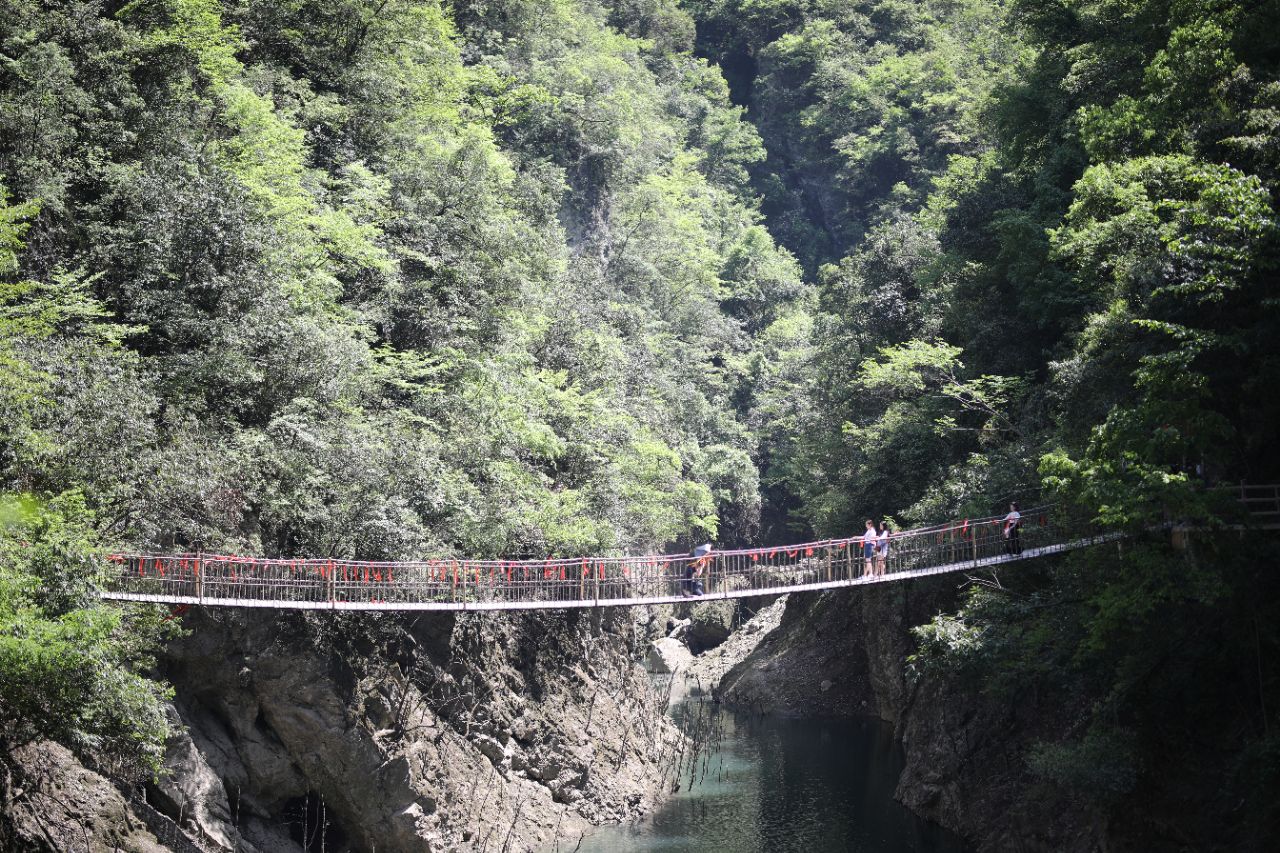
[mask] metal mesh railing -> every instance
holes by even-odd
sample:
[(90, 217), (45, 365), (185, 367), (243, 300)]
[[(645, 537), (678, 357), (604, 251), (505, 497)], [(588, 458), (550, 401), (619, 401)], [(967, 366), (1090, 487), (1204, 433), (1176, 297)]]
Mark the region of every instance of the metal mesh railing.
[(894, 533), (886, 554), (865, 555), (863, 537), (823, 540), (786, 546), (718, 551), (703, 559), (698, 577), (688, 578), (692, 557), (661, 555), (532, 560), (475, 560), (446, 558), (407, 562), (378, 562), (319, 559), (270, 559), (201, 554), (113, 556), (103, 584), (104, 598), (240, 606), (342, 609), (511, 609), (625, 605), (679, 601), (700, 591), (703, 597), (730, 598), (891, 581), (908, 577), (978, 568), (1093, 544), (1106, 538), (1046, 506), (1023, 512), (1021, 528), (1007, 537), (1002, 516), (965, 520)]

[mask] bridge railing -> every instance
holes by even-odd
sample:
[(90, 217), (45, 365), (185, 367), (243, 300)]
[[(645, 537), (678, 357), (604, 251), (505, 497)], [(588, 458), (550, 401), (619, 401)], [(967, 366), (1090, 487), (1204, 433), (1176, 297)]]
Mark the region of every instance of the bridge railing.
[(1240, 484), (1222, 488), (1234, 493), (1247, 512), (1255, 522), (1264, 526), (1280, 525), (1280, 484)]
[[(269, 559), (207, 554), (133, 555), (114, 555), (103, 583), (107, 598), (310, 608), (516, 609), (560, 603), (575, 606), (675, 601), (694, 591), (686, 575), (691, 559), (687, 554), (528, 560), (475, 560), (444, 558), (407, 562), (379, 562), (321, 559)], [(892, 534), (887, 556), (864, 556), (863, 537), (847, 537), (784, 546), (712, 552), (697, 582), (708, 597), (741, 597), (800, 588), (878, 582), (905, 574), (918, 575), (1021, 558), (1090, 534), (1085, 526), (1067, 521), (1052, 505), (1026, 511), (1017, 537), (1006, 537), (1002, 516), (961, 520)]]

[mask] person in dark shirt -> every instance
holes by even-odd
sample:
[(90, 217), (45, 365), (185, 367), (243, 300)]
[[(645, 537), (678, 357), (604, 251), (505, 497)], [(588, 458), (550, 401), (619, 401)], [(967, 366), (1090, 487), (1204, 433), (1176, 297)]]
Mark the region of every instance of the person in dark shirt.
[(683, 595), (688, 596), (701, 596), (705, 594), (702, 579), (704, 571), (711, 558), (712, 545), (704, 544), (696, 547), (686, 567)]
[(1010, 511), (1004, 519), (1003, 532), (1005, 541), (1004, 548), (1005, 555), (1015, 556), (1022, 553), (1020, 538), (1021, 517), (1017, 502), (1010, 502)]

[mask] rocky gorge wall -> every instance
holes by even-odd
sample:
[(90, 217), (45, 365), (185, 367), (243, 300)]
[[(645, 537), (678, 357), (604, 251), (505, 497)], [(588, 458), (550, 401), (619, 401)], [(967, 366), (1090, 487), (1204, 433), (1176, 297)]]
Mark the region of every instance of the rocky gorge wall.
[(1060, 723), (1053, 712), (1002, 704), (955, 681), (912, 673), (908, 659), (917, 646), (911, 628), (956, 605), (960, 578), (944, 577), (741, 604), (713, 599), (654, 608), (506, 615), (436, 613), (345, 616), (218, 610), (192, 610), (184, 619), (188, 634), (168, 648), (162, 673), (177, 689), (165, 775), (130, 799), (53, 744), (35, 753), (42, 781), (25, 793), (40, 809), (7, 809), (12, 849), (287, 852), (306, 850), (571, 850), (588, 825), (637, 817), (653, 806), (680, 740), (639, 661), (660, 672), (680, 668), (716, 687), (717, 698), (732, 708), (762, 713), (820, 716), (874, 715), (893, 724), (907, 758), (896, 796), (914, 811), (978, 842), (981, 850), (1093, 850), (1106, 833), (1091, 817), (1029, 781), (1018, 750), (1030, 739), (1049, 734)]
[(1093, 815), (1031, 779), (1021, 756), (1026, 743), (1061, 729), (1065, 709), (1033, 708), (998, 701), (957, 680), (911, 671), (908, 659), (917, 647), (911, 628), (926, 623), (937, 612), (955, 610), (963, 577), (945, 576), (868, 587), (789, 596), (777, 625), (721, 678), (715, 694), (727, 707), (759, 713), (811, 716), (875, 716), (893, 724), (907, 760), (895, 796), (912, 810), (975, 842), (979, 850), (1078, 851), (1104, 849), (1106, 832)]
[[(656, 695), (638, 662), (645, 648), (645, 614), (622, 609), (515, 615), (433, 613), (338, 616), (253, 611), (193, 610), (184, 617), (188, 634), (166, 650), (162, 674), (175, 686), (174, 722), (163, 774), (132, 806), (108, 781), (86, 769), (55, 744), (39, 751), (45, 799), (79, 796), (59, 826), (11, 808), (0, 838), (13, 850), (187, 850), (283, 853), (326, 851), (571, 850), (586, 826), (635, 816), (650, 808), (679, 737), (665, 715), (665, 696)], [(183, 830), (181, 837), (162, 841), (145, 824), (162, 813)]]

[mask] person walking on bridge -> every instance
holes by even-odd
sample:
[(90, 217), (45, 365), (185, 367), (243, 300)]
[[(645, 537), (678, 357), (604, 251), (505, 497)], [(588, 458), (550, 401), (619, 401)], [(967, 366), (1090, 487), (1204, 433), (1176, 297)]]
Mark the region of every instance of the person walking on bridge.
[(1021, 517), (1018, 502), (1010, 502), (1010, 512), (1004, 517), (1003, 534), (1005, 540), (1004, 547), (1005, 554), (1012, 556), (1020, 555), (1022, 551), (1020, 537)]

